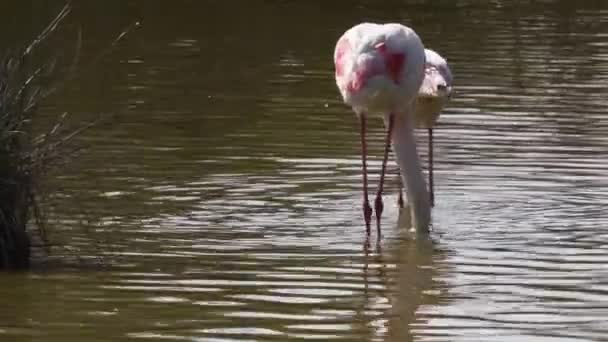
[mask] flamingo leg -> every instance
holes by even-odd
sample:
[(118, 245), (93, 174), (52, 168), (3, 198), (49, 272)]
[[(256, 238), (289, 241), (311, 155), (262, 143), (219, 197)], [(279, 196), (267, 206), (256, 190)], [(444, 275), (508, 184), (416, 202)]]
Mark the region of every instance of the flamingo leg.
[(428, 128), (428, 157), (429, 163), (428, 170), (429, 188), (430, 204), (432, 208), (434, 205), (434, 190), (433, 167), (433, 130), (432, 128)]
[(399, 173), (398, 178), (398, 186), (399, 190), (398, 203), (400, 209), (404, 208), (403, 188), (403, 182)]
[(362, 163), (363, 185), (363, 211), (366, 228), (366, 233), (369, 237), (371, 228), (370, 227), (371, 223), (372, 209), (369, 203), (368, 190), (367, 165), (367, 160), (366, 162), (367, 154), (366, 131), (366, 117), (363, 112), (360, 116), (360, 124), (361, 146)]
[(392, 112), (389, 116), (389, 120), (386, 138), (385, 145), (384, 155), (381, 172), (380, 181), (375, 201), (375, 205), (377, 224), (378, 240), (381, 236), (381, 215), (383, 210), (383, 206), (382, 195), (385, 176), (388, 156), (390, 150), (391, 138), (392, 133), (394, 124), (394, 115)]

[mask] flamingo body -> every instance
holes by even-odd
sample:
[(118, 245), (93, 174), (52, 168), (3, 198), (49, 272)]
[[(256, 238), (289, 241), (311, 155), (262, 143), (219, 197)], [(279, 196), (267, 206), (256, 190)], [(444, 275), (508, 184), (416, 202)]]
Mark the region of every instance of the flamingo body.
[(424, 75), (424, 47), (419, 37), (411, 28), (398, 24), (382, 24), (364, 23), (355, 26), (345, 32), (338, 41), (334, 54), (334, 60), (336, 67), (336, 82), (345, 103), (352, 106), (357, 115), (364, 113), (379, 113), (385, 115), (390, 112), (403, 112), (415, 98), (417, 94)]
[(368, 198), (367, 190), (366, 142), (365, 138), (366, 126), (366, 117), (370, 114), (381, 114), (387, 128), (384, 154), (379, 185), (375, 202), (378, 238), (380, 238), (380, 220), (383, 207), (382, 198), (383, 184), (391, 141), (398, 162), (412, 212), (412, 225), (419, 231), (427, 231), (430, 223), (430, 208), (428, 194), (422, 173), (413, 133), (413, 123), (414, 103), (418, 95), (425, 73), (425, 53), (423, 44), (417, 34), (410, 28), (396, 23), (386, 24), (363, 23), (349, 29), (338, 40), (334, 53), (336, 83), (345, 103), (351, 106), (360, 120), (361, 132), (363, 183), (363, 210), (368, 237), (370, 233), (370, 222), (372, 210)]
[(452, 90), (453, 77), (446, 60), (436, 52), (426, 48), (425, 53), (426, 60), (425, 67), (425, 76), (416, 98), (416, 102), (414, 116), (414, 121), (417, 128), (432, 128), (435, 124), (441, 111), (450, 98)]
[[(418, 93), (415, 103), (415, 110), (413, 116), (414, 124), (416, 128), (426, 128), (428, 132), (428, 174), (430, 202), (431, 206), (434, 206), (433, 148), (433, 130), (441, 111), (451, 96), (453, 79), (452, 73), (445, 59), (436, 52), (427, 48), (425, 51), (425, 58), (424, 79)], [(403, 199), (400, 191), (399, 204), (403, 207)]]

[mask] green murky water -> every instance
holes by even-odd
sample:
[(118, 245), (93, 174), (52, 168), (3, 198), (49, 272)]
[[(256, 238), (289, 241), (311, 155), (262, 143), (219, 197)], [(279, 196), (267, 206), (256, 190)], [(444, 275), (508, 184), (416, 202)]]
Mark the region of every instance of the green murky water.
[[(51, 180), (57, 191), (52, 192), (49, 212), (54, 228), (55, 253), (101, 259), (104, 266), (58, 266), (25, 274), (2, 274), (0, 337), (1, 341), (276, 341), (299, 340), (336, 341), (595, 341), (608, 339), (608, 151), (608, 8), (603, 1), (491, 1), (274, 1), (88, 1), (75, 4), (68, 28), (54, 48), (66, 52), (79, 26), (83, 33), (82, 64), (86, 64), (128, 24), (139, 19), (142, 26), (41, 108), (42, 119), (70, 110), (76, 122), (109, 112), (115, 119), (88, 132), (80, 141), (90, 145), (89, 151)], [(388, 179), (383, 246), (366, 255), (362, 249), (364, 231), (360, 209), (360, 166), (357, 123), (350, 109), (341, 104), (333, 79), (333, 44), (345, 29), (363, 20), (403, 22), (415, 28), (426, 45), (447, 56), (455, 76), (455, 94), (436, 129), (436, 206), (433, 211), (434, 228), (430, 240), (411, 240), (397, 227), (396, 178)], [(4, 47), (32, 38), (61, 7), (61, 2), (0, 4), (7, 19), (0, 24)], [(383, 137), (382, 122), (371, 122), (372, 185), (377, 183)], [(420, 131), (423, 158), (426, 134)]]

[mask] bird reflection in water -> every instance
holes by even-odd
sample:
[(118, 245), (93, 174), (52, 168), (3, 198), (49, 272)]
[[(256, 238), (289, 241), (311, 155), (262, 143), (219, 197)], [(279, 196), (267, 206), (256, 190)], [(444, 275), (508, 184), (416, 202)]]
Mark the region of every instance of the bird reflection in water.
[(439, 283), (433, 280), (436, 273), (436, 263), (443, 258), (444, 252), (438, 249), (433, 240), (432, 236), (427, 234), (417, 234), (411, 227), (411, 212), (407, 206), (400, 210), (397, 226), (398, 235), (383, 247), (378, 243), (375, 250), (364, 248), (363, 277), (364, 284), (362, 310), (369, 314), (362, 314), (366, 326), (360, 328), (367, 333), (368, 340), (381, 340), (393, 342), (409, 341), (414, 339), (414, 328), (421, 324), (421, 320), (417, 314), (422, 306), (438, 304), (439, 300)]

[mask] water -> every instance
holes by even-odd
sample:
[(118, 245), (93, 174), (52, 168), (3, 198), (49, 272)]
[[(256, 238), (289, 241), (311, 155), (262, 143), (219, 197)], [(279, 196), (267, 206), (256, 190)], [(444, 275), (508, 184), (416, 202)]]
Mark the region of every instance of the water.
[[(130, 23), (140, 19), (142, 26), (43, 105), (41, 117), (51, 119), (62, 111), (74, 112), (73, 122), (91, 119), (99, 113), (115, 114), (111, 122), (92, 129), (78, 141), (91, 147), (64, 170), (53, 175), (48, 207), (55, 256), (81, 255), (82, 260), (52, 264), (29, 273), (3, 274), (0, 334), (10, 341), (281, 341), (292, 340), (343, 341), (608, 341), (605, 319), (608, 314), (608, 178), (608, 90), (608, 9), (601, 1), (482, 2), (477, 1), (399, 2), (248, 1), (159, 3), (110, 1), (76, 5), (61, 46), (69, 46), (77, 25), (83, 28), (83, 65)], [(351, 110), (342, 105), (333, 81), (331, 58), (334, 42), (347, 27), (364, 20), (405, 22), (414, 27), (427, 45), (447, 56), (455, 75), (455, 93), (436, 130), (436, 206), (433, 211), (433, 231), (429, 239), (414, 239), (397, 226), (396, 175), (388, 179), (383, 243), (364, 253), (357, 124)], [(62, 4), (3, 5), (16, 19), (3, 22), (4, 32), (20, 32), (4, 41), (19, 41), (36, 33)], [(382, 122), (371, 122), (371, 184), (377, 184), (383, 136)], [(424, 132), (420, 132), (420, 151), (426, 159)]]

